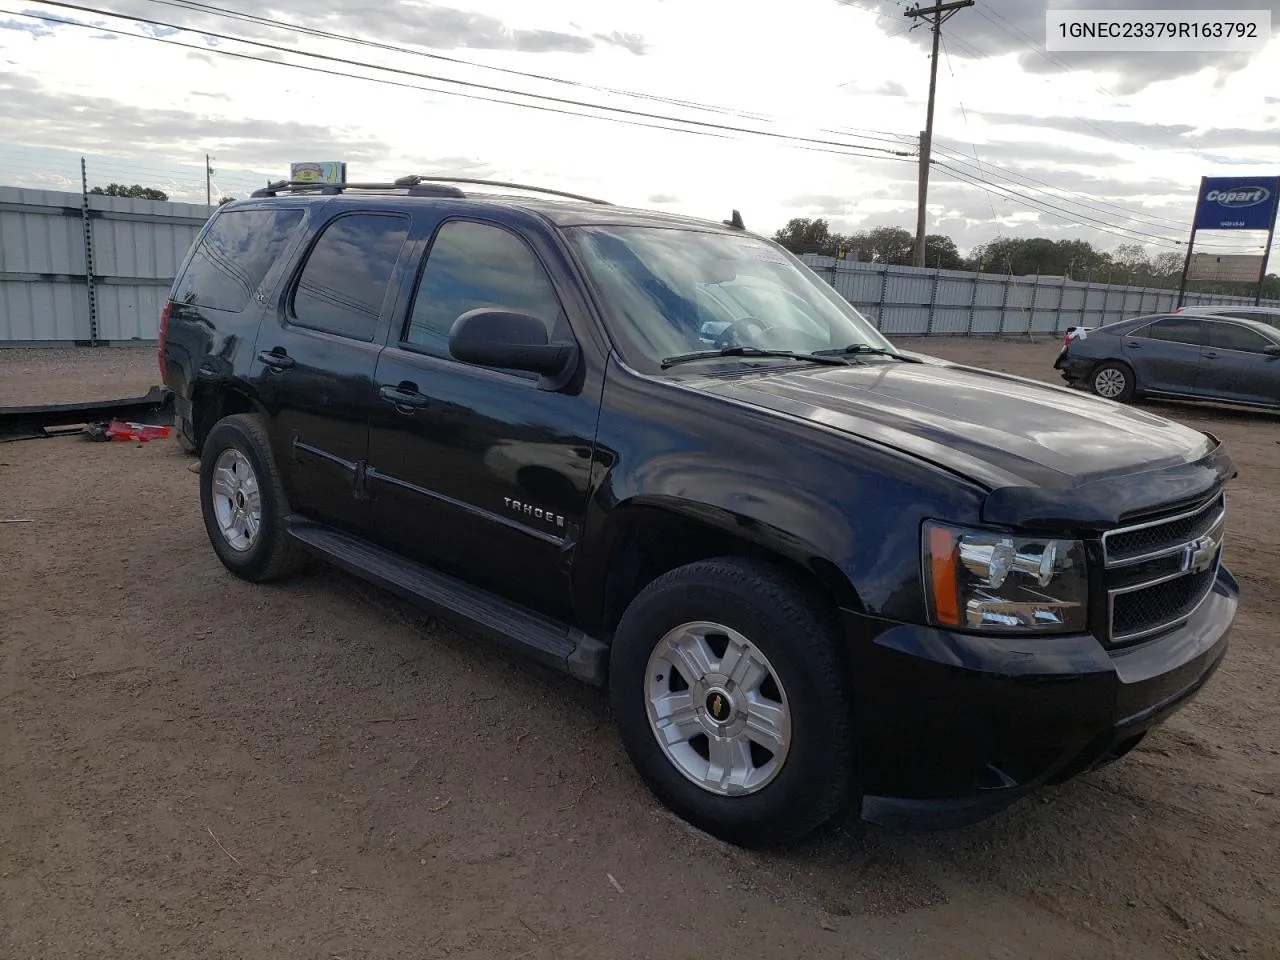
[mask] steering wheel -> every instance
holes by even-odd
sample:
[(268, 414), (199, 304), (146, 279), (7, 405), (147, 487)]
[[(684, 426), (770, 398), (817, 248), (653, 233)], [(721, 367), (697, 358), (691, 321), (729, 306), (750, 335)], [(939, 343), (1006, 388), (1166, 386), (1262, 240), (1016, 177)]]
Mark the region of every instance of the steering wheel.
[(714, 349), (721, 350), (736, 346), (746, 346), (739, 335), (741, 331), (751, 334), (751, 339), (755, 339), (772, 328), (756, 318), (749, 316), (745, 316), (729, 324), (719, 335), (714, 344)]

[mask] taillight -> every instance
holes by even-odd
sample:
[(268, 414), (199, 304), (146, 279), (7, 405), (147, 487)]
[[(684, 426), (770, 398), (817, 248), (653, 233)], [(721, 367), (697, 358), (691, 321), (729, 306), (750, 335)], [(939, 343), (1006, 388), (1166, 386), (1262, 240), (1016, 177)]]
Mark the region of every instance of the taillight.
[(160, 369), (162, 385), (167, 385), (167, 369), (165, 359), (165, 352), (169, 321), (172, 302), (167, 300), (161, 314), (158, 333), (158, 361)]

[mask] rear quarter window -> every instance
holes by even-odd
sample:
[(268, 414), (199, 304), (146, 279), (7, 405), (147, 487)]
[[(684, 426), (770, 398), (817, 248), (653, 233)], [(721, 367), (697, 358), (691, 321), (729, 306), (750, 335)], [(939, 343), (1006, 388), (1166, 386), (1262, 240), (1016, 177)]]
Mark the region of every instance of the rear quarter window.
[(410, 218), (396, 214), (374, 213), (343, 214), (325, 225), (309, 254), (298, 280), (293, 297), (290, 324), (366, 342), (373, 339), (392, 275), (409, 232)]
[(218, 214), (200, 242), (177, 285), (175, 300), (204, 308), (237, 313), (243, 311), (302, 222), (304, 214), (300, 209), (258, 209), (226, 210)]

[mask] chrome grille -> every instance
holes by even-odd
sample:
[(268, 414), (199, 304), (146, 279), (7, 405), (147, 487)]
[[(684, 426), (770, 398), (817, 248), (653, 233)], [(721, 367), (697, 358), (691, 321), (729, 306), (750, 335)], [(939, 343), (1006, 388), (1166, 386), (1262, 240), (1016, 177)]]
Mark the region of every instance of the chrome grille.
[(1107, 532), (1102, 538), (1107, 592), (1108, 634), (1112, 643), (1130, 643), (1172, 628), (1189, 618), (1210, 593), (1220, 564), (1226, 517), (1225, 495), (1221, 493), (1198, 507)]

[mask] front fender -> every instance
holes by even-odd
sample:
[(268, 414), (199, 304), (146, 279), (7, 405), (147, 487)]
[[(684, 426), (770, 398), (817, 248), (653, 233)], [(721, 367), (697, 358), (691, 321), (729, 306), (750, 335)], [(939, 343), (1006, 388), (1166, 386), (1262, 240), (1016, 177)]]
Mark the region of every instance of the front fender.
[(575, 590), (588, 606), (603, 594), (618, 535), (633, 510), (646, 509), (684, 518), (750, 543), (813, 572), (850, 608), (890, 619), (919, 623), (924, 614), (919, 545), (920, 525), (926, 518), (975, 523), (986, 491), (922, 460), (833, 429), (632, 373), (616, 365), (609, 372), (602, 405), (588, 506), (575, 562)]

